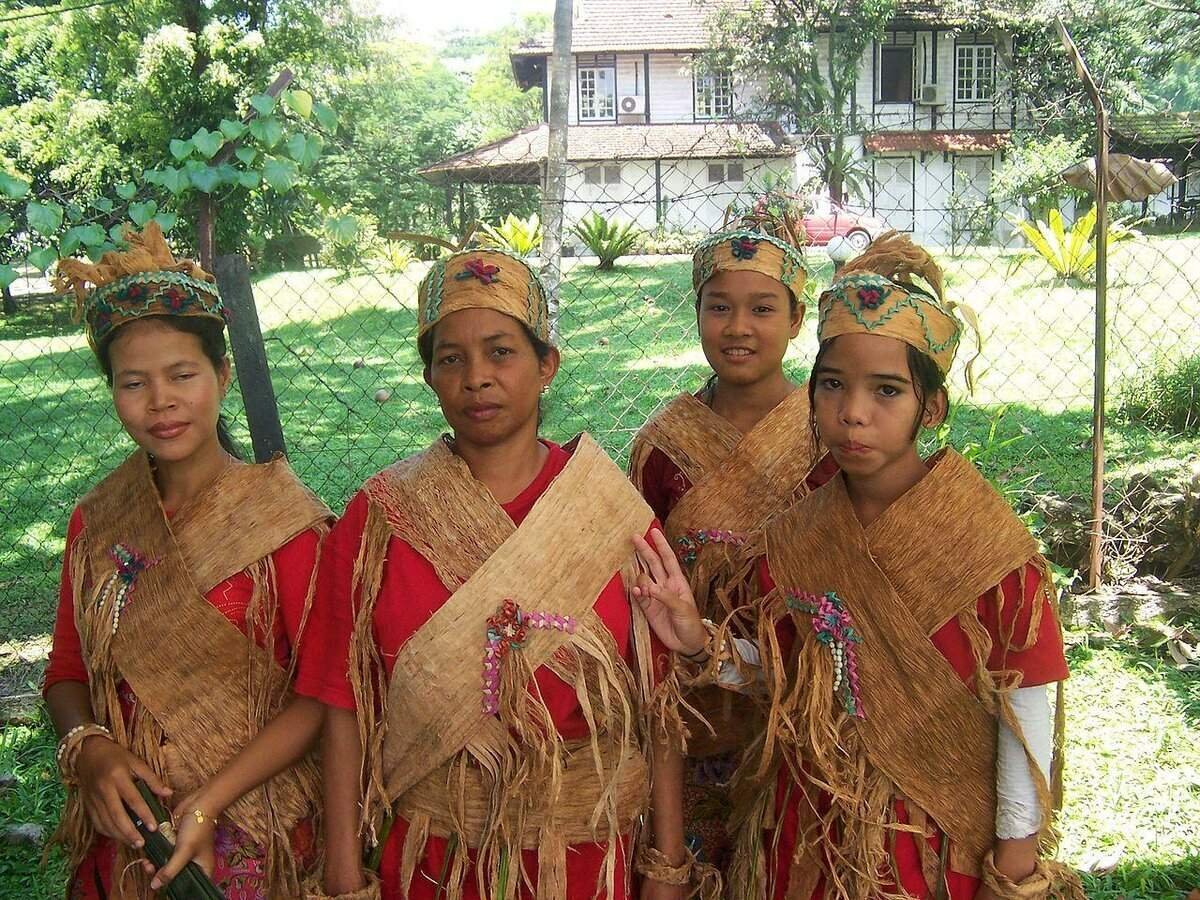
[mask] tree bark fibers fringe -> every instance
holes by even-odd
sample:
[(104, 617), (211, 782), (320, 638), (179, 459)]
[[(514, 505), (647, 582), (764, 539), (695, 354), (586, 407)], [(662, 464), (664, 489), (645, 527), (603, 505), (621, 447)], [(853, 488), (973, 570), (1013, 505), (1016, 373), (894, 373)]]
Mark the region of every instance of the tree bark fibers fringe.
[[(653, 515), (620, 472), (589, 438), (582, 436), (570, 460), (519, 529), (443, 440), (369, 480), (367, 523), (354, 571), (352, 592), (357, 605), (350, 667), (364, 746), (364, 829), (375, 839), (374, 827), (391, 811), (410, 822), (400, 863), (401, 889), (406, 895), (429, 836), (449, 838), (444, 897), (459, 900), (471, 874), (488, 900), (511, 900), (523, 883), (541, 900), (562, 900), (566, 895), (566, 854), (571, 843), (597, 842), (609, 844), (596, 895), (614, 893), (617, 855), (636, 845), (638, 824), (649, 803), (648, 739), (655, 728), (678, 732), (678, 685), (671, 679), (654, 684), (648, 625), (631, 597), (636, 667), (626, 664), (612, 635), (591, 608), (604, 586), (620, 571), (629, 590), (636, 567), (629, 537), (646, 531)], [(406, 541), (429, 562), (453, 595), (401, 650), (388, 684), (371, 630), (390, 538)], [(508, 653), (502, 666), (499, 716), (482, 714), (482, 671), (487, 617), (506, 599), (527, 600), (530, 607), (575, 619), (574, 633), (531, 629), (521, 649)], [(533, 670), (544, 665), (574, 689), (590, 733), (585, 741), (564, 743), (537, 688)], [(521, 850), (538, 848), (538, 880), (524, 868)], [(543, 549), (552, 543), (563, 551), (548, 563)]]
[[(289, 675), (270, 654), (279, 606), (271, 553), (308, 528), (326, 530), (330, 513), (294, 476), (281, 459), (265, 465), (234, 465), (169, 521), (162, 510), (148, 457), (139, 450), (82, 500), (85, 528), (71, 551), (73, 602), (89, 680), (93, 713), (119, 744), (141, 758), (180, 796), (200, 786), (238, 752), (289, 701)], [(271, 897), (295, 896), (301, 882), (290, 848), (289, 830), (316, 810), (320, 785), (311, 757), (237, 800), (225, 815), (265, 849), (266, 885)], [(75, 787), (68, 785), (66, 808), (54, 841), (63, 844), (72, 865), (76, 867), (96, 839)], [(205, 593), (240, 571), (248, 571), (253, 586), (245, 635), (207, 601)], [(118, 848), (116, 889), (121, 897), (150, 897), (149, 882), (128, 847)], [(138, 551), (147, 563), (124, 592), (109, 551), (118, 545)], [(128, 723), (124, 717), (118, 689), (125, 680), (138, 699)], [(253, 640), (260, 631), (268, 645), (265, 650)]]

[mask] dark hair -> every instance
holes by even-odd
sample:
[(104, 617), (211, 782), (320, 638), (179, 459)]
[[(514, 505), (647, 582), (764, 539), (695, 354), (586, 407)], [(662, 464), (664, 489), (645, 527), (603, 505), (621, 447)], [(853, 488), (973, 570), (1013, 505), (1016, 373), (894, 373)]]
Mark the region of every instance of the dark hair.
[[(202, 351), (217, 372), (227, 360), (228, 352), (223, 326), (211, 318), (195, 316), (171, 316), (163, 315), (153, 317), (159, 322), (179, 332), (194, 335), (200, 340)], [(227, 453), (238, 459), (244, 459), (241, 449), (232, 436), (225, 416), (220, 414), (216, 426), (219, 444)], [(97, 356), (101, 369), (110, 388), (114, 381), (110, 352), (112, 341), (119, 331), (114, 329), (98, 347)]]
[[(940, 391), (945, 392), (946, 382), (945, 377), (932, 358), (909, 344), (905, 344), (907, 363), (915, 394), (918, 401), (918, 411), (913, 427), (911, 437), (914, 441), (921, 431), (922, 421), (929, 401)], [(814, 360), (808, 386), (810, 405), (810, 430), (815, 443), (819, 445), (819, 434), (816, 421), (815, 406), (816, 377), (825, 356), (835, 340), (836, 336), (822, 342)], [(946, 412), (948, 417), (950, 406), (948, 395), (946, 401)]]

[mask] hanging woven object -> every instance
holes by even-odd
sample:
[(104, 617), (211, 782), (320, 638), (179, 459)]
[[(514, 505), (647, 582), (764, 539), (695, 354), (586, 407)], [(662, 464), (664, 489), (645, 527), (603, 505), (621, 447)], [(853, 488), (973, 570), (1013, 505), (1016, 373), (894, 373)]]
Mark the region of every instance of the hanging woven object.
[[(1140, 202), (1163, 191), (1178, 180), (1164, 164), (1140, 159), (1124, 154), (1109, 154), (1109, 171), (1108, 200), (1112, 202)], [(1095, 194), (1096, 188), (1096, 158), (1092, 157), (1074, 165), (1060, 173), (1064, 181), (1073, 187)]]

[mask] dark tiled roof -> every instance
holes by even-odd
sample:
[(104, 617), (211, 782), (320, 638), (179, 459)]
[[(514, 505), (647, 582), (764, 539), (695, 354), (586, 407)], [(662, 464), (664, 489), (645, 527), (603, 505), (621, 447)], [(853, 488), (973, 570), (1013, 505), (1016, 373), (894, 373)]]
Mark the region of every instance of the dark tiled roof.
[(874, 153), (916, 151), (949, 152), (961, 153), (993, 151), (1007, 147), (1010, 143), (1009, 132), (979, 131), (918, 131), (914, 132), (879, 132), (867, 135), (864, 140), (865, 148)]
[[(711, 18), (720, 6), (745, 9), (746, 0), (728, 0), (724, 3), (689, 0), (577, 0), (578, 11), (572, 29), (572, 53), (593, 53), (662, 50), (702, 50), (711, 46)], [(926, 24), (961, 25), (999, 22), (1008, 19), (1054, 16), (1046, 10), (1064, 0), (909, 0), (898, 0), (895, 15), (897, 21)], [(552, 48), (552, 37), (548, 32), (516, 49), (512, 56), (546, 55)]]
[[(568, 128), (568, 160), (575, 161), (788, 157), (795, 153), (777, 125), (756, 123), (575, 126)], [(438, 162), (421, 170), (421, 174), (431, 181), (500, 181), (522, 183), (537, 183), (540, 163), (546, 158), (548, 126), (544, 124), (518, 132), (506, 138)]]
[(1111, 118), (1111, 129), (1119, 142), (1151, 147), (1195, 146), (1200, 143), (1200, 111), (1176, 113), (1162, 113), (1139, 115), (1116, 115)]

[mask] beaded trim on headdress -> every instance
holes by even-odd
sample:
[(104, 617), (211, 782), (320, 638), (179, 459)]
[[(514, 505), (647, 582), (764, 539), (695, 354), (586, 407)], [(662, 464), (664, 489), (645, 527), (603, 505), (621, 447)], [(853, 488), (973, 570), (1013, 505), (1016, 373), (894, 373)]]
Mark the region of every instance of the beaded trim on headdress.
[(473, 308), (492, 309), (510, 316), (525, 324), (542, 341), (549, 340), (549, 312), (545, 289), (539, 278), (524, 260), (513, 254), (497, 249), (462, 250), (434, 263), (420, 284), (418, 295), (418, 333), (423, 335), (445, 316), (460, 309)]
[(56, 290), (75, 293), (77, 317), (84, 319), (89, 344), (95, 351), (124, 323), (148, 316), (202, 316), (225, 325), (226, 313), (213, 277), (190, 260), (176, 259), (170, 250), (157, 223), (151, 221), (141, 233), (126, 230), (128, 250), (106, 252), (96, 264), (74, 259), (59, 259), (54, 282)]
[(790, 289), (797, 302), (803, 302), (803, 290), (808, 274), (800, 251), (785, 241), (755, 229), (737, 229), (710, 236), (698, 245), (693, 255), (693, 288), (698, 297), (702, 286), (719, 271), (756, 271), (780, 282)]

